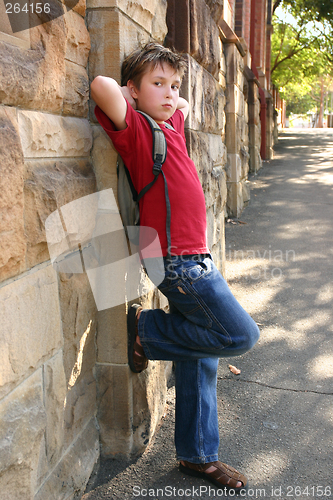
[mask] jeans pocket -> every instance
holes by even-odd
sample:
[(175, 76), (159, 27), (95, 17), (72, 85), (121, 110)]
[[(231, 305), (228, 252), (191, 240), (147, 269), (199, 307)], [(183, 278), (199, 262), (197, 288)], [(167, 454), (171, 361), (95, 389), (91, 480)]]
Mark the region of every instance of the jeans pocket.
[(193, 263), (194, 265), (189, 266), (184, 269), (183, 272), (183, 276), (189, 280), (191, 284), (203, 278), (207, 277), (207, 276), (211, 271), (210, 261), (207, 258), (206, 260), (201, 262)]

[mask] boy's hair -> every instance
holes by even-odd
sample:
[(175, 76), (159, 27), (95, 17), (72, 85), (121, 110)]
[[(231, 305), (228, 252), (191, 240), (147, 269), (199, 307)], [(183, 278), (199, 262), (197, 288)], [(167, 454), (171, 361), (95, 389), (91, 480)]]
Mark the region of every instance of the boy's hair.
[(140, 86), (143, 75), (147, 72), (148, 69), (153, 70), (159, 65), (165, 63), (171, 66), (174, 70), (178, 72), (181, 79), (183, 76), (187, 65), (185, 60), (181, 54), (171, 49), (154, 42), (148, 42), (145, 46), (134, 51), (125, 58), (122, 64), (121, 73), (121, 86), (125, 86), (129, 80), (132, 80), (137, 88), (140, 89)]

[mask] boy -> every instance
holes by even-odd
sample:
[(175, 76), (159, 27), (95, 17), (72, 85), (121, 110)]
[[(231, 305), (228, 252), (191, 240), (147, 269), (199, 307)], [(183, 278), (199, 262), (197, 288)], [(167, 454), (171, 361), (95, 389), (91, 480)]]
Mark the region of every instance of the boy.
[[(186, 474), (207, 479), (220, 488), (234, 489), (238, 493), (247, 486), (247, 478), (231, 467), (218, 461), (219, 440), (216, 392), (218, 358), (242, 354), (251, 348), (259, 338), (259, 328), (232, 295), (225, 281), (213, 263), (206, 241), (206, 214), (204, 194), (194, 164), (187, 154), (184, 132), (184, 121), (188, 113), (189, 106), (186, 100), (178, 96), (185, 65), (181, 55), (156, 43), (151, 43), (127, 56), (122, 67), (122, 87), (112, 79), (100, 76), (91, 83), (91, 96), (97, 105), (95, 112), (100, 123), (109, 135), (129, 170), (137, 193), (152, 180), (152, 132), (145, 118), (133, 109), (142, 110), (152, 117), (163, 130), (167, 143), (167, 157), (162, 169), (167, 181), (171, 210), (171, 237), (172, 247), (168, 248), (166, 232), (166, 201), (162, 174), (140, 201), (140, 222), (143, 226), (152, 227), (158, 232), (165, 262), (165, 278), (158, 288), (169, 299), (170, 313), (159, 310), (144, 310), (137, 305), (131, 307), (128, 315), (129, 365), (135, 373), (147, 368), (148, 359), (175, 361), (176, 407), (175, 441), (180, 470)], [(175, 130), (166, 129), (165, 122), (171, 124)], [(172, 262), (167, 258), (172, 254)]]

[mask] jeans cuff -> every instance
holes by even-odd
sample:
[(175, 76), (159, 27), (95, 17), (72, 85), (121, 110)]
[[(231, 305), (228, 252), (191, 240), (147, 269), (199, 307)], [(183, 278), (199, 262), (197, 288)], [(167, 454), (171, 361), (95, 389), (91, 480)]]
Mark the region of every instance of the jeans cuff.
[(218, 454), (209, 455), (201, 457), (187, 457), (181, 456), (177, 454), (177, 460), (180, 461), (185, 461), (196, 464), (203, 464), (217, 461), (219, 460), (218, 455)]

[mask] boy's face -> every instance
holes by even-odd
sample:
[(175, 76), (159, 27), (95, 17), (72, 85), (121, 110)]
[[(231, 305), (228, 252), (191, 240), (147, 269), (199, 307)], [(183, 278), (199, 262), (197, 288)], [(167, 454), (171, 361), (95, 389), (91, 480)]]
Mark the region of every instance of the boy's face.
[(158, 123), (162, 123), (173, 115), (177, 107), (179, 96), (179, 89), (181, 81), (178, 73), (168, 64), (164, 63), (163, 65), (158, 65), (154, 70), (149, 70), (143, 75), (139, 90), (135, 86), (131, 80), (128, 84), (131, 90), (132, 97), (136, 99), (137, 109), (146, 113), (152, 117)]

